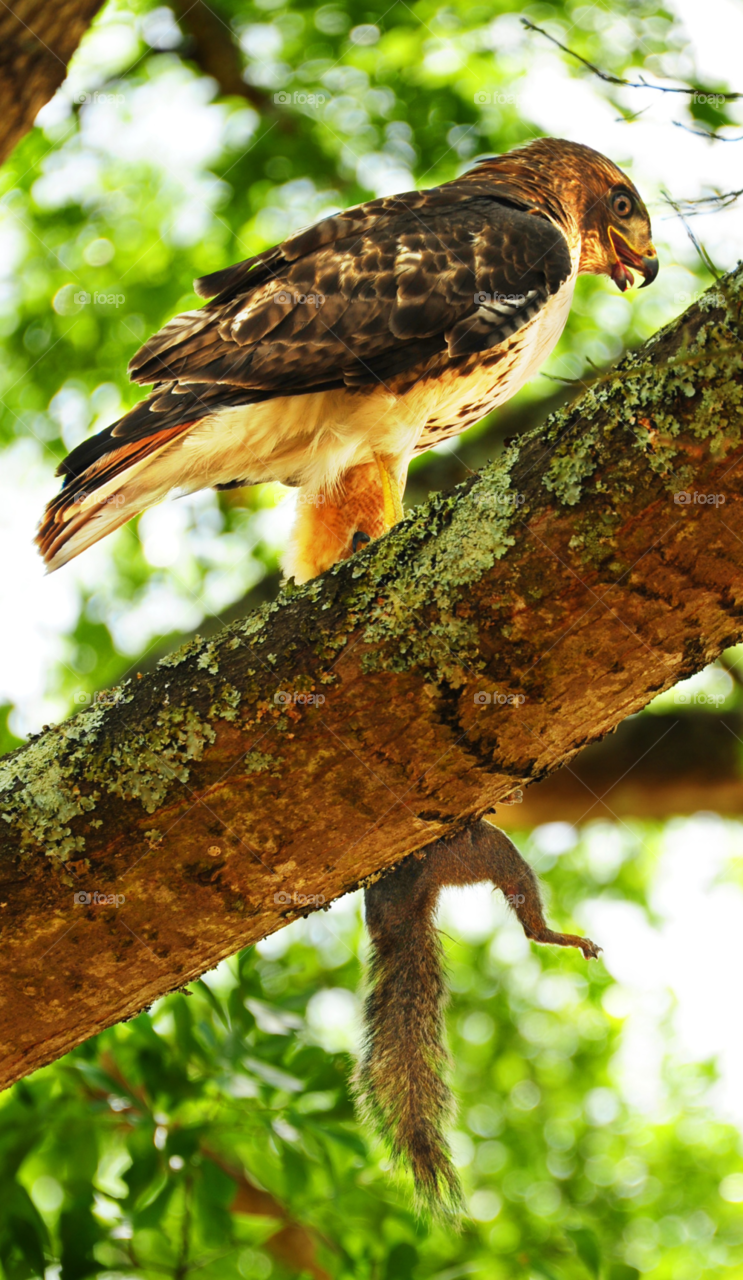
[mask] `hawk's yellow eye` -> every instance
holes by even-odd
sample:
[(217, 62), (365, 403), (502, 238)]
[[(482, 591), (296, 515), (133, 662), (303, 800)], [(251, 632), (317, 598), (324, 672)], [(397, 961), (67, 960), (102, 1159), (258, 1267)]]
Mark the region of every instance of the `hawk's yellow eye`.
[(633, 210), (633, 203), (631, 197), (625, 193), (621, 192), (612, 197), (612, 209), (617, 216), (624, 218), (629, 216)]

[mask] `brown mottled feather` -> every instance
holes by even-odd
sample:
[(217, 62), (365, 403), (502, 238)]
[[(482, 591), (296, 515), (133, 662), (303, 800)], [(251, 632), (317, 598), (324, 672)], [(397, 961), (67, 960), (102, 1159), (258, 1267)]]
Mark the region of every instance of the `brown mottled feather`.
[[(208, 300), (202, 309), (176, 316), (144, 344), (129, 365), (132, 379), (154, 385), (150, 396), (112, 426), (78, 446), (60, 466), (65, 487), (50, 506), (38, 539), (48, 561), (60, 564), (65, 532), (48, 541), (49, 524), (65, 526), (74, 544), (63, 557), (82, 549), (74, 484), (96, 489), (120, 477), (121, 500), (142, 510), (170, 490), (276, 480), (332, 493), (349, 467), (366, 466), (374, 455), (386, 457), (397, 480), (403, 481), (409, 457), (469, 425), (516, 390), (554, 344), (565, 320), (576, 270), (605, 270), (600, 254), (602, 194), (625, 176), (602, 156), (576, 144), (544, 138), (514, 152), (484, 161), (469, 173), (440, 187), (372, 200), (290, 235), (282, 244), (196, 282), (197, 293)], [(146, 455), (151, 457), (148, 486), (138, 469), (133, 489), (128, 478)], [(183, 433), (190, 432), (177, 453), (167, 432)], [(101, 537), (111, 524), (97, 519)], [(123, 446), (151, 443), (130, 453)]]

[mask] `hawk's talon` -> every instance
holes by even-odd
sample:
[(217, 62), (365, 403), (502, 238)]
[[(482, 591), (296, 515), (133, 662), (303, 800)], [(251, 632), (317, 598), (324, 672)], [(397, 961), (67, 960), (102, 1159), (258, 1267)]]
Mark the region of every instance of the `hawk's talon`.
[(355, 554), (362, 545), (368, 544), (371, 540), (370, 536), (363, 531), (359, 530), (354, 533), (352, 539), (352, 552)]

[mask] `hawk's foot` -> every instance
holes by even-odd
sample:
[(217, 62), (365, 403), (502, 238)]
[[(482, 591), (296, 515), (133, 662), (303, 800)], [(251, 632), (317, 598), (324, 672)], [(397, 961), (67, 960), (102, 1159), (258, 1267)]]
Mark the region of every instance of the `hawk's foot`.
[(355, 554), (361, 546), (368, 544), (371, 540), (370, 536), (366, 533), (360, 530), (354, 533), (352, 539), (352, 552)]
[(388, 531), (403, 519), (404, 512), (397, 479), (384, 458), (378, 454), (374, 455), (377, 464), (382, 488), (385, 530)]

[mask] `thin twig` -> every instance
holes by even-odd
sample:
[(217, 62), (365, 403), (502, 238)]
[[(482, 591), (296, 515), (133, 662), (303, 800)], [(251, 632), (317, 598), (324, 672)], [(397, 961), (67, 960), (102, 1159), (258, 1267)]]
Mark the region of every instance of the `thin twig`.
[(678, 204), (666, 191), (662, 191), (663, 198), (674, 210), (680, 219), (689, 238), (706, 269), (712, 274), (716, 281), (719, 281), (723, 273), (717, 269), (706, 249), (696, 237)]
[(713, 213), (729, 208), (743, 195), (743, 187), (742, 189), (725, 193), (719, 193), (708, 196), (678, 200), (678, 206), (687, 217)]
[(700, 129), (694, 129), (680, 121), (672, 121), (673, 125), (682, 129), (696, 136), (713, 141), (734, 142), (743, 141), (743, 135), (735, 137), (726, 137), (718, 133)]
[(615, 122), (622, 123), (629, 123), (633, 122), (646, 113), (651, 108), (649, 103), (645, 108), (643, 108), (638, 111), (621, 115), (620, 117), (615, 118)]
[[(743, 194), (743, 188), (735, 191), (696, 198), (691, 198), (687, 200), (680, 200), (679, 204), (688, 216), (709, 211), (713, 212), (720, 208), (726, 208), (736, 202)], [(709, 210), (695, 207), (709, 205), (714, 207)]]
[[(624, 87), (649, 89), (666, 93), (686, 94), (692, 97), (701, 92), (699, 89), (687, 87), (674, 87), (651, 84), (642, 79), (638, 82), (631, 82), (625, 78), (616, 76), (611, 73), (604, 71), (567, 46), (563, 44), (545, 30), (525, 18), (521, 18), (522, 25), (527, 29), (540, 33), (564, 52), (578, 61), (605, 82)], [(715, 97), (730, 101), (739, 100), (743, 95), (738, 92), (719, 93), (715, 91)]]

